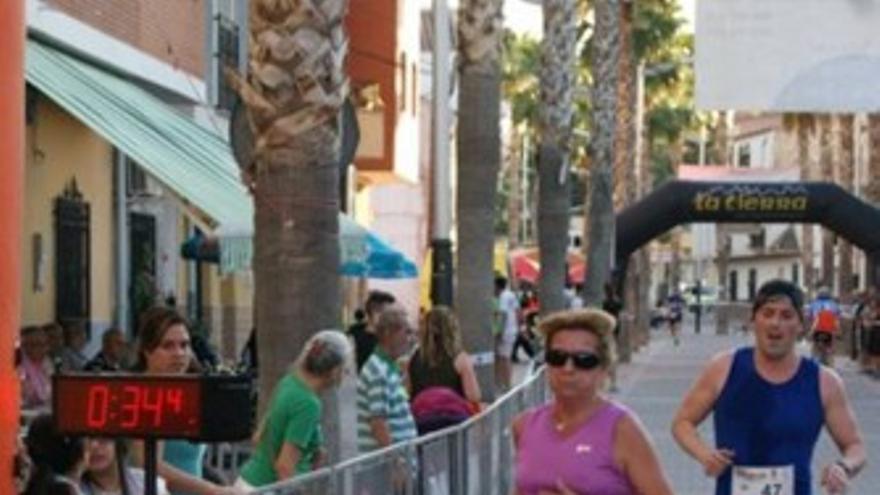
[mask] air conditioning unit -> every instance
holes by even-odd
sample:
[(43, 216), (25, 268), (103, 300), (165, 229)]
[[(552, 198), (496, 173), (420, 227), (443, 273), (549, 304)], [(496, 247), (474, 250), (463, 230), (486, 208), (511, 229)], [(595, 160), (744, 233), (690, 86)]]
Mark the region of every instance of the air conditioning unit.
[(126, 169), (127, 185), (126, 190), (128, 198), (152, 198), (162, 196), (162, 190), (159, 184), (134, 161), (126, 157)]

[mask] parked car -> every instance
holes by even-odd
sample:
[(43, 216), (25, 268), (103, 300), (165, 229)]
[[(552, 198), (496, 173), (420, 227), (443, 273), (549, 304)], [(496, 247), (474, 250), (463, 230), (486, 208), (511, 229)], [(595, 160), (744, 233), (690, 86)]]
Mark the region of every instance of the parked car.
[[(704, 312), (713, 308), (718, 303), (719, 295), (719, 291), (717, 287), (709, 285), (700, 285), (699, 305), (702, 306)], [(685, 299), (687, 306), (691, 312), (696, 312), (697, 304), (697, 286), (693, 285), (686, 287), (682, 293)]]

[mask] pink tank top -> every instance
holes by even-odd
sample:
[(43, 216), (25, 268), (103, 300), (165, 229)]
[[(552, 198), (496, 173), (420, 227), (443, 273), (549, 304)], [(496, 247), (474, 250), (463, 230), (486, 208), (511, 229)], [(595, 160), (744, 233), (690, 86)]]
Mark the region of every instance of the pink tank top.
[(568, 488), (578, 494), (625, 495), (634, 495), (636, 491), (614, 460), (613, 438), (616, 424), (623, 417), (629, 413), (623, 406), (610, 402), (603, 406), (577, 431), (565, 438), (557, 433), (552, 416), (552, 404), (541, 406), (528, 412), (524, 420), (516, 456), (516, 485), (521, 495), (536, 495), (542, 490), (557, 491), (557, 480), (561, 480)]

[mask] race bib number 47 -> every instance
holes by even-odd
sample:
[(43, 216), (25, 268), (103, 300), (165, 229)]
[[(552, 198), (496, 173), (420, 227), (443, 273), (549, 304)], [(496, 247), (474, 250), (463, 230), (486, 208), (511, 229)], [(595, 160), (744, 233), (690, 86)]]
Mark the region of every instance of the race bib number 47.
[(766, 466), (762, 467), (740, 466), (734, 466), (732, 473), (732, 495), (794, 495), (794, 466)]

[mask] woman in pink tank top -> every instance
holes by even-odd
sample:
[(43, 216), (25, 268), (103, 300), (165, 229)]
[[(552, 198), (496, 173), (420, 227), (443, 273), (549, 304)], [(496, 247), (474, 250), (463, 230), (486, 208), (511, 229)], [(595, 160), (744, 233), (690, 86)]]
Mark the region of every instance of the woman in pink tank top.
[(516, 449), (516, 495), (672, 495), (672, 491), (663, 472), (648, 435), (633, 412), (621, 405), (602, 396), (600, 392), (613, 358), (612, 342), (615, 319), (606, 312), (594, 309), (580, 309), (555, 313), (541, 322), (539, 330), (545, 337), (549, 384), (554, 396), (550, 403), (525, 412), (515, 419), (513, 426)]

